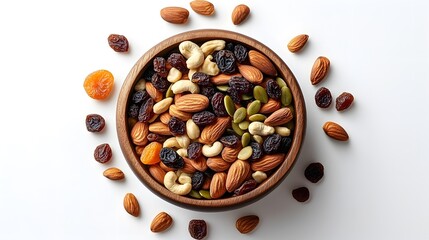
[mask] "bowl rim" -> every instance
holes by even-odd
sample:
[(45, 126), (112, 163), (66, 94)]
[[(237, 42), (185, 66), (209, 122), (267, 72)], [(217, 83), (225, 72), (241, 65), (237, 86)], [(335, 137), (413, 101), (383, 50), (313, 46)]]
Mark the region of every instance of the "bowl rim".
[[(118, 97), (116, 113), (116, 126), (118, 138), (122, 152), (128, 164), (134, 173), (145, 186), (159, 197), (175, 205), (193, 210), (216, 211), (234, 209), (245, 206), (255, 201), (260, 199), (276, 188), (285, 178), (293, 167), (298, 157), (305, 136), (306, 124), (306, 111), (304, 99), (301, 89), (295, 77), (292, 72), (283, 60), (273, 51), (265, 45), (258, 41), (250, 37), (243, 34), (227, 30), (215, 29), (200, 29), (180, 33), (172, 36), (160, 42), (151, 48), (139, 58), (128, 74), (123, 84)], [(219, 199), (196, 199), (175, 194), (171, 192), (152, 178), (146, 167), (141, 163), (133, 147), (127, 120), (127, 107), (130, 93), (132, 92), (134, 85), (140, 78), (145, 69), (155, 56), (161, 56), (175, 48), (182, 42), (188, 40), (198, 42), (216, 39), (221, 39), (229, 41), (238, 42), (251, 47), (269, 57), (275, 66), (280, 76), (285, 80), (293, 95), (293, 104), (295, 111), (295, 128), (293, 132), (293, 139), (291, 147), (283, 163), (277, 167), (270, 177), (263, 182), (255, 189), (245, 194), (239, 196)]]

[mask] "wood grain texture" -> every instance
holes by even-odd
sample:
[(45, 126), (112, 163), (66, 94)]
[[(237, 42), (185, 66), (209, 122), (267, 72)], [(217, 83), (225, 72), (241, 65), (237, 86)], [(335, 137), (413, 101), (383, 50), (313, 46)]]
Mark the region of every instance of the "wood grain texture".
[[(291, 71), (279, 56), (266, 46), (256, 40), (244, 35), (230, 31), (213, 29), (201, 29), (182, 33), (166, 39), (150, 49), (139, 59), (129, 73), (121, 89), (117, 103), (116, 120), (118, 139), (123, 153), (129, 165), (141, 182), (145, 184), (150, 190), (163, 199), (177, 205), (194, 210), (213, 211), (219, 211), (232, 209), (242, 207), (259, 199), (270, 192), (283, 181), (293, 166), (299, 153), (304, 139), (306, 126), (306, 111), (304, 99), (299, 85)], [(293, 102), (296, 114), (295, 119), (295, 129), (293, 133), (293, 142), (289, 154), (287, 154), (284, 162), (275, 170), (273, 174), (256, 189), (244, 195), (231, 198), (208, 200), (193, 199), (185, 196), (180, 196), (173, 193), (168, 190), (151, 177), (147, 167), (142, 164), (134, 150), (130, 136), (130, 130), (127, 123), (127, 108), (129, 97), (134, 85), (140, 78), (154, 57), (164, 55), (176, 47), (183, 41), (189, 40), (201, 44), (206, 40), (221, 39), (232, 42), (239, 42), (251, 49), (255, 49), (266, 55), (273, 63), (276, 67), (280, 77), (284, 79), (291, 90), (293, 96), (294, 102)]]

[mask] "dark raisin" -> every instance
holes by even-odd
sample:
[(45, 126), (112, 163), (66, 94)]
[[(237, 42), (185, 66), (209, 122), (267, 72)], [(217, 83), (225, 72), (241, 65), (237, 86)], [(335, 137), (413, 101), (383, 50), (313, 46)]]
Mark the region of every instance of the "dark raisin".
[(209, 86), (211, 84), (210, 81), (210, 76), (202, 72), (195, 72), (192, 76), (191, 82), (198, 84), (200, 86)]
[(239, 63), (242, 63), (246, 61), (248, 56), (248, 52), (247, 48), (240, 44), (236, 44), (234, 48), (234, 54), (236, 58)]
[(280, 148), (281, 144), (281, 136), (278, 134), (272, 134), (265, 139), (263, 143), (263, 149), (266, 154), (272, 154), (277, 153)]
[(216, 115), (211, 112), (207, 111), (203, 111), (201, 112), (200, 112), (193, 114), (192, 119), (198, 126), (203, 126), (208, 125), (216, 121)]
[(109, 162), (112, 157), (112, 151), (110, 145), (106, 143), (98, 145), (94, 151), (94, 157), (97, 162), (104, 163), (102, 164)]
[(277, 82), (272, 79), (269, 79), (266, 83), (266, 90), (269, 97), (275, 99), (279, 99), (281, 96), (281, 89)]
[(213, 170), (209, 168), (207, 168), (205, 172), (204, 170), (204, 174), (207, 176), (205, 177), (212, 178), (216, 172)]
[(262, 157), (263, 152), (262, 151), (262, 147), (259, 143), (255, 142), (251, 142), (253, 143), (250, 143), (250, 145), (252, 149), (252, 154), (250, 158), (251, 161), (256, 160)]
[(152, 77), (152, 80), (151, 80), (154, 87), (161, 92), (163, 92), (167, 91), (170, 85), (170, 82), (165, 78), (167, 77), (162, 77), (159, 73), (155, 73)]
[(230, 42), (226, 44), (225, 49), (230, 51), (234, 51), (234, 43)]
[(179, 169), (183, 168), (185, 163), (183, 159), (177, 152), (170, 148), (168, 148), (164, 147), (166, 148), (162, 148), (160, 152), (160, 159), (167, 167), (175, 169)]
[(210, 86), (203, 86), (200, 88), (201, 92), (199, 93), (205, 96), (211, 101), (211, 100), (216, 92), (216, 89), (214, 87)]
[(154, 100), (151, 98), (150, 98), (144, 103), (143, 103), (139, 110), (138, 119), (139, 122), (145, 122), (149, 121), (152, 115), (152, 111), (154, 103)]
[(253, 89), (253, 84), (252, 84), (244, 78), (242, 77), (237, 76), (233, 76), (229, 81), (229, 86), (237, 91), (238, 93), (243, 94), (250, 93)]
[(149, 133), (147, 136), (148, 141), (153, 142), (157, 142), (161, 143), (165, 142), (165, 140), (169, 137), (158, 134), (153, 133)]
[(324, 87), (320, 87), (322, 88), (319, 88), (315, 95), (315, 101), (317, 106), (321, 108), (325, 108), (329, 107), (332, 101), (332, 96), (330, 90)]
[(227, 91), (228, 95), (230, 96), (234, 103), (240, 104), (241, 100), (241, 96), (239, 95), (241, 95), (237, 90), (233, 88), (229, 88)]
[(338, 111), (342, 111), (348, 108), (352, 104), (354, 100), (354, 96), (350, 93), (346, 92), (341, 93), (336, 99), (336, 108)]
[(307, 179), (311, 182), (313, 183), (317, 183), (320, 179), (321, 180), (324, 175), (324, 167), (321, 163), (317, 162), (309, 164), (305, 170), (304, 174)]
[(308, 188), (304, 187), (300, 187), (293, 190), (292, 193), (293, 197), (299, 202), (304, 202), (308, 200), (310, 195)]
[(162, 77), (167, 77), (168, 73), (167, 69), (166, 68), (166, 62), (165, 58), (161, 57), (155, 57), (153, 61), (153, 65), (154, 71), (160, 75)]
[(236, 60), (232, 51), (226, 50), (220, 50), (216, 55), (215, 61), (220, 70), (220, 72), (230, 74), (235, 72), (236, 70)]
[(129, 47), (129, 44), (127, 39), (125, 36), (116, 34), (110, 34), (108, 37), (108, 43), (109, 45), (114, 51), (119, 52), (127, 52)]
[(102, 131), (105, 126), (105, 120), (101, 115), (97, 114), (90, 114), (86, 116), (86, 127), (89, 132), (98, 132)]
[(197, 142), (194, 142), (190, 144), (187, 149), (188, 158), (192, 159), (193, 160), (198, 159), (201, 155), (202, 157), (202, 149), (203, 145), (202, 144)]
[(171, 117), (168, 123), (168, 125), (169, 129), (173, 136), (179, 136), (185, 134), (186, 130), (186, 124), (185, 122), (180, 120), (180, 119), (176, 117)]
[(240, 140), (236, 135), (228, 135), (220, 138), (220, 142), (226, 147), (236, 148), (237, 147)]
[(205, 176), (204, 173), (198, 171), (194, 173), (191, 178), (192, 180), (192, 189), (196, 190), (200, 190), (201, 189), (203, 185), (205, 180)]
[(189, 222), (188, 230), (192, 238), (200, 240), (201, 239), (205, 238), (207, 234), (207, 225), (205, 221), (204, 220), (200, 220), (194, 219)]
[(186, 59), (179, 53), (173, 53), (168, 57), (167, 61), (171, 66), (177, 69), (181, 72), (184, 73), (188, 72), (188, 69), (186, 63)]
[(136, 104), (131, 104), (128, 109), (128, 116), (133, 118), (137, 118), (139, 114), (139, 112), (140, 106)]
[(153, 67), (148, 67), (143, 74), (142, 78), (147, 81), (151, 81), (152, 80), (152, 76), (156, 73), (153, 69)]
[(249, 192), (253, 190), (257, 187), (258, 183), (253, 179), (248, 179), (250, 180), (245, 181), (241, 186), (234, 191), (233, 196), (239, 196)]
[(148, 99), (149, 97), (150, 99), (150, 95), (144, 90), (140, 90), (135, 92), (134, 92), (132, 96), (132, 99), (131, 99), (133, 103), (140, 104), (144, 101)]
[(286, 137), (282, 137), (279, 152), (287, 154), (290, 148), (292, 143), (292, 138), (289, 136), (284, 136)]
[(217, 92), (213, 97), (211, 101), (211, 105), (215, 114), (219, 117), (223, 117), (228, 115), (224, 103), (224, 94)]

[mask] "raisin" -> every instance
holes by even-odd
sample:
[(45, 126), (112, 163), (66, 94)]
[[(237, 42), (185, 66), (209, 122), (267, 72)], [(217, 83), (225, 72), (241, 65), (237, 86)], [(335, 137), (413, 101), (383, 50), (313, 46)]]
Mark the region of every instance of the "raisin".
[(105, 126), (105, 120), (101, 115), (95, 114), (90, 114), (86, 116), (86, 127), (89, 132), (98, 132), (102, 131)]
[(226, 50), (220, 50), (216, 55), (215, 61), (220, 71), (220, 72), (228, 74), (234, 73), (236, 70), (236, 60), (232, 51)]
[(193, 160), (198, 159), (201, 155), (202, 157), (202, 149), (203, 145), (202, 144), (197, 142), (194, 142), (190, 144), (187, 149), (188, 158), (192, 159)]
[(132, 102), (136, 104), (140, 104), (144, 101), (148, 99), (151, 96), (144, 90), (141, 90), (134, 92), (132, 96)]
[(319, 88), (315, 95), (315, 101), (317, 106), (321, 108), (325, 108), (329, 107), (332, 101), (332, 96), (330, 90), (324, 87), (320, 87), (322, 88)]
[(200, 86), (209, 86), (211, 84), (210, 81), (210, 76), (202, 72), (197, 72), (193, 74), (192, 77), (191, 81), (194, 83), (198, 84)]
[(155, 57), (153, 61), (153, 67), (154, 71), (160, 75), (162, 77), (167, 77), (168, 73), (167, 69), (166, 68), (166, 62), (165, 58), (161, 57)]
[(140, 106), (139, 106), (136, 104), (131, 104), (128, 109), (128, 116), (132, 118), (137, 118), (139, 114), (139, 112)]
[(342, 111), (348, 108), (352, 104), (354, 100), (354, 96), (350, 93), (346, 92), (341, 93), (336, 99), (336, 107), (337, 111)]
[(163, 143), (167, 138), (167, 136), (165, 136), (158, 134), (153, 133), (149, 133), (147, 136), (148, 141), (152, 142), (156, 142)]
[(226, 44), (225, 49), (230, 51), (234, 51), (234, 43), (230, 42)]
[(205, 180), (205, 176), (204, 173), (198, 171), (194, 173), (191, 178), (192, 180), (191, 185), (192, 183), (192, 189), (196, 190), (200, 190), (201, 189), (203, 185)]
[(167, 77), (162, 77), (159, 73), (155, 73), (152, 77), (152, 84), (158, 91), (162, 92), (166, 92), (168, 89), (170, 85), (170, 82), (165, 78)]
[(230, 88), (227, 91), (228, 95), (230, 96), (234, 103), (240, 104), (241, 100), (241, 96), (239, 95), (241, 95), (236, 89)]
[(220, 142), (226, 147), (236, 148), (237, 147), (240, 140), (236, 135), (228, 135), (220, 138)]
[(188, 230), (192, 238), (200, 240), (207, 236), (207, 225), (205, 221), (204, 220), (200, 220), (194, 219), (190, 221), (188, 226)]
[(262, 147), (259, 143), (255, 142), (251, 142), (253, 143), (250, 143), (250, 145), (252, 149), (252, 154), (250, 158), (251, 161), (256, 160), (262, 157)]
[(263, 145), (263, 149), (266, 154), (272, 154), (277, 153), (280, 148), (282, 139), (280, 135), (278, 134), (274, 134), (269, 136), (264, 140)]
[(304, 187), (300, 187), (293, 190), (292, 193), (293, 197), (299, 202), (304, 202), (308, 200), (310, 195), (308, 188)]
[(98, 100), (102, 100), (107, 99), (110, 95), (112, 91), (114, 84), (114, 77), (112, 73), (106, 70), (98, 70), (94, 72), (93, 72), (86, 77), (84, 83), (84, 88), (87, 94), (92, 98)]
[(279, 152), (284, 153), (288, 153), (289, 150), (291, 146), (292, 142), (292, 138), (288, 136), (284, 136), (286, 137), (282, 137), (280, 146), (279, 151)]
[(215, 114), (211, 113), (213, 112), (205, 111), (201, 111), (203, 112), (200, 112), (193, 114), (192, 119), (195, 123), (195, 124), (199, 126), (203, 126), (208, 125), (214, 122), (215, 122), (216, 118)]
[(167, 61), (171, 66), (177, 69), (181, 72), (184, 73), (188, 72), (188, 69), (186, 63), (186, 59), (179, 53), (173, 53), (168, 57)]
[(242, 45), (238, 44), (234, 46), (234, 54), (236, 58), (239, 63), (242, 63), (246, 61), (248, 56), (248, 52), (247, 48)]
[(250, 179), (246, 181), (241, 185), (241, 186), (234, 191), (233, 196), (239, 196), (249, 192), (253, 190), (257, 187), (258, 183), (254, 179)]
[(217, 92), (213, 97), (211, 101), (211, 105), (215, 114), (219, 117), (227, 116), (228, 114), (225, 107), (224, 102), (224, 94)]
[(180, 120), (180, 119), (176, 117), (173, 117), (169, 119), (168, 125), (169, 129), (173, 136), (179, 136), (185, 134), (186, 128), (186, 124), (185, 122)]
[(324, 175), (324, 167), (321, 163), (317, 162), (309, 164), (305, 170), (304, 174), (307, 179), (311, 182), (313, 183), (317, 183), (320, 179), (321, 180)]
[(108, 43), (109, 45), (114, 51), (119, 52), (127, 52), (129, 47), (129, 44), (127, 39), (125, 36), (116, 34), (110, 34), (108, 37)]
[(209, 178), (212, 178), (216, 172), (213, 170), (209, 168), (207, 168), (206, 171), (204, 171), (205, 176)]
[(150, 120), (152, 113), (153, 106), (154, 104), (154, 100), (151, 98), (150, 98), (144, 103), (143, 103), (139, 110), (138, 119), (139, 122), (146, 122)]
[(203, 86), (200, 88), (201, 92), (199, 93), (205, 96), (211, 101), (211, 100), (216, 92), (216, 89), (214, 87), (210, 86)]
[(281, 96), (281, 89), (277, 82), (272, 79), (269, 79), (266, 83), (266, 90), (269, 97), (275, 99), (279, 99)]
[(110, 145), (106, 143), (98, 145), (94, 151), (94, 157), (97, 162), (102, 163), (106, 163), (111, 160), (112, 155), (112, 151)]
[(150, 81), (152, 80), (152, 76), (156, 73), (153, 69), (154, 68), (150, 67), (146, 69), (142, 76), (142, 78), (146, 80), (146, 81)]
[(237, 76), (233, 76), (229, 81), (229, 87), (237, 91), (238, 93), (243, 94), (250, 93), (253, 89), (253, 84), (252, 84), (244, 78), (242, 77)]
[(163, 148), (162, 148), (159, 155), (162, 162), (163, 163), (168, 167), (175, 169), (179, 169), (183, 168), (185, 163), (183, 159), (177, 152), (170, 148), (165, 147)]

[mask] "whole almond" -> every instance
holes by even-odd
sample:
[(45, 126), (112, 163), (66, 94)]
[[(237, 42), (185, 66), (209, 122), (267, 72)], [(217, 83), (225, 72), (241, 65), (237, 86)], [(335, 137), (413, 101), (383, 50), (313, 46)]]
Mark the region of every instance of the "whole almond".
[(270, 155), (265, 155), (260, 159), (251, 163), (251, 169), (254, 171), (260, 171), (264, 172), (269, 171), (273, 169), (282, 163), (285, 159), (285, 154), (272, 154)]
[(167, 125), (171, 118), (172, 117), (169, 112), (164, 112), (164, 113), (160, 115), (160, 121), (165, 124)]
[(282, 125), (288, 122), (293, 119), (293, 115), (290, 109), (286, 107), (285, 107), (273, 112), (266, 120), (265, 118), (264, 124), (270, 126), (277, 126)]
[(238, 65), (239, 72), (240, 72), (245, 79), (254, 84), (259, 84), (261, 83), (263, 79), (263, 75), (261, 71), (257, 68), (253, 66), (249, 65)]
[(161, 8), (160, 14), (162, 18), (166, 21), (170, 23), (177, 24), (182, 24), (187, 22), (189, 16), (189, 12), (187, 9), (180, 7), (166, 7), (162, 9)]
[(230, 168), (231, 163), (227, 162), (221, 157), (212, 157), (207, 159), (207, 166), (211, 169), (216, 172), (222, 172), (228, 170), (229, 166)]
[(290, 52), (295, 53), (301, 50), (305, 45), (308, 40), (309, 36), (305, 34), (301, 34), (301, 35), (296, 36), (290, 40), (290, 41), (287, 46)]
[(255, 215), (249, 215), (241, 217), (236, 221), (236, 227), (239, 232), (243, 234), (246, 234), (254, 230), (258, 224), (259, 222), (259, 217)]
[(310, 79), (312, 84), (315, 85), (321, 82), (326, 76), (330, 67), (330, 60), (327, 58), (323, 56), (319, 56), (314, 63), (312, 68), (311, 73)]
[(175, 105), (179, 111), (182, 111), (192, 113), (199, 112), (207, 108), (209, 104), (209, 99), (205, 96), (201, 94), (186, 94), (178, 99), (175, 103)]
[(152, 221), (150, 226), (150, 230), (155, 233), (164, 231), (170, 227), (172, 225), (173, 221), (172, 217), (168, 214), (165, 212), (160, 212), (159, 214), (155, 216), (155, 217)]
[(178, 109), (175, 104), (171, 105), (170, 104), (169, 113), (170, 115), (178, 118), (183, 121), (186, 121), (192, 118), (192, 113), (190, 113), (178, 110)]
[(135, 196), (131, 193), (127, 193), (124, 198), (123, 204), (125, 209), (129, 214), (133, 216), (138, 217), (140, 213), (140, 209), (139, 204)]
[(190, 174), (192, 174), (196, 172), (196, 170), (192, 164), (192, 160), (186, 157), (182, 157), (184, 161), (184, 166), (185, 167), (181, 168), (182, 172)]
[(131, 131), (131, 138), (134, 144), (142, 146), (146, 145), (148, 142), (147, 136), (149, 132), (149, 127), (147, 123), (141, 122), (137, 122), (133, 127)]
[(338, 124), (337, 123), (328, 121), (323, 125), (323, 129), (326, 134), (330, 137), (337, 140), (342, 141), (346, 141), (350, 138), (349, 137), (347, 133), (343, 127)]
[(250, 8), (247, 5), (241, 4), (235, 7), (232, 13), (231, 19), (232, 18), (233, 25), (238, 25), (242, 23), (248, 16), (250, 12)]
[(228, 171), (226, 181), (226, 188), (228, 192), (232, 192), (240, 186), (246, 179), (250, 171), (250, 166), (248, 162), (249, 161), (237, 160), (233, 163), (232, 163)]
[(221, 155), (224, 161), (231, 163), (237, 160), (238, 153), (241, 151), (242, 147), (240, 146), (241, 147), (236, 147), (234, 148), (230, 147), (226, 147), (222, 150)]
[(237, 73), (238, 74), (229, 74), (221, 73), (215, 76), (210, 77), (210, 82), (215, 85), (223, 85), (228, 84), (231, 77), (235, 76), (242, 77), (242, 75)]
[(155, 164), (153, 165), (149, 165), (148, 170), (151, 175), (158, 183), (163, 184), (164, 184), (164, 179), (166, 172), (161, 168), (159, 164)]
[(163, 98), (163, 94), (155, 88), (151, 82), (146, 82), (145, 87), (147, 92), (154, 101), (157, 102), (161, 101)]
[(227, 174), (224, 172), (218, 172), (213, 175), (212, 180), (210, 186), (210, 194), (211, 198), (216, 199), (222, 197), (226, 192), (226, 180)]
[(190, 7), (197, 13), (203, 15), (208, 15), (206, 16), (213, 15), (215, 11), (214, 5), (211, 2), (203, 0), (195, 0), (190, 2)]
[(191, 161), (190, 162), (193, 167), (197, 170), (201, 172), (202, 172), (206, 171), (208, 167), (206, 158), (204, 156), (200, 156), (200, 157)]
[(255, 67), (259, 69), (262, 72), (270, 76), (277, 76), (277, 71), (270, 59), (263, 54), (255, 50), (250, 50), (248, 54), (250, 64)]
[(124, 179), (125, 175), (124, 174), (120, 169), (114, 167), (106, 169), (103, 173), (104, 174), (102, 175), (111, 180), (120, 180)]
[(266, 104), (263, 104), (259, 112), (259, 113), (263, 114), (267, 114), (272, 113), (280, 109), (281, 105), (281, 103), (277, 100), (270, 98)]
[(154, 122), (149, 125), (149, 130), (150, 132), (162, 135), (166, 135), (167, 136), (172, 135), (172, 134), (169, 129), (168, 125), (164, 124), (161, 122)]
[(205, 144), (211, 144), (221, 137), (228, 127), (229, 127), (230, 123), (230, 117), (220, 117), (216, 118), (215, 122), (211, 124), (206, 126), (201, 132), (200, 139), (199, 137), (199, 142)]

